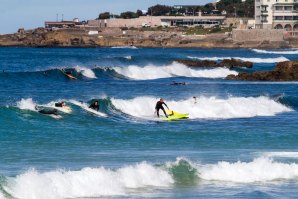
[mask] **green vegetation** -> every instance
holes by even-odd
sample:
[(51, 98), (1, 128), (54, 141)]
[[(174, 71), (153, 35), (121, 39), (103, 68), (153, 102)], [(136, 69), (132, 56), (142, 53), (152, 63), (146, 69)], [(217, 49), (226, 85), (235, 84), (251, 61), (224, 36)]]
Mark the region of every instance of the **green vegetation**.
[[(200, 11), (205, 15), (218, 15), (225, 11), (226, 12), (226, 16), (231, 17), (254, 17), (254, 0), (247, 0), (243, 3), (242, 0), (221, 0), (215, 5), (211, 3), (206, 4), (206, 5), (175, 9), (174, 7), (163, 5), (158, 4), (154, 6), (149, 7), (147, 13), (148, 15), (157, 16), (161, 16), (168, 15), (173, 16), (194, 15)], [(108, 12), (100, 13), (98, 19), (119, 18), (126, 18), (124, 19), (136, 18), (144, 15), (140, 9), (135, 12), (129, 11), (121, 13), (120, 15), (113, 15)]]
[(133, 28), (129, 28), (129, 30), (146, 31), (155, 31), (174, 32), (183, 32), (187, 35), (204, 35), (216, 33), (221, 33), (230, 32), (232, 31), (232, 27), (221, 27), (217, 26), (210, 28), (204, 28), (203, 26), (189, 27), (186, 26), (182, 27), (168, 27), (158, 26), (156, 27), (151, 27)]
[(160, 16), (169, 15), (169, 14), (173, 9), (173, 7), (164, 5), (160, 5), (158, 4), (154, 6), (148, 8), (148, 12), (147, 10), (148, 15), (155, 16)]
[(219, 11), (223, 11), (224, 9), (227, 13), (227, 16), (231, 17), (236, 15), (238, 17), (254, 17), (254, 0), (247, 0), (244, 2), (241, 1), (243, 0), (222, 0), (218, 3), (217, 4), (217, 8)]
[(186, 27), (185, 30), (185, 34), (188, 35), (205, 35), (215, 33), (221, 33), (230, 32), (232, 31), (232, 27), (220, 28), (222, 27), (217, 26), (210, 28), (205, 28), (201, 26), (196, 26), (198, 27)]

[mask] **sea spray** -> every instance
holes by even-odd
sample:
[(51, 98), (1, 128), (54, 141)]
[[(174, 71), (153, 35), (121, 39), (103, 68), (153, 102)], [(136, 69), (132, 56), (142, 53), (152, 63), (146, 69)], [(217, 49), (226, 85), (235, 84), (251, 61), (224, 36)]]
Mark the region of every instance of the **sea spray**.
[(260, 58), (254, 57), (256, 58), (239, 57), (197, 57), (189, 56), (187, 57), (191, 59), (206, 60), (217, 61), (227, 59), (237, 59), (243, 61), (247, 61), (255, 63), (276, 63), (284, 61), (290, 61), (286, 58), (281, 56), (282, 57), (272, 58)]
[(113, 68), (118, 74), (122, 75), (131, 79), (140, 80), (148, 80), (164, 78), (177, 77), (175, 76), (187, 77), (210, 78), (224, 78), (229, 75), (232, 74), (236, 75), (239, 74), (235, 71), (230, 70), (226, 68), (205, 69), (201, 69), (195, 70), (197, 69), (190, 68), (182, 64), (175, 62), (171, 63), (173, 64), (163, 66), (149, 65), (142, 67), (138, 66), (118, 67), (113, 67)]
[(23, 110), (30, 110), (35, 111), (36, 103), (33, 102), (32, 98), (27, 98), (29, 99), (21, 99), (21, 101), (17, 102), (17, 107)]
[[(288, 112), (293, 110), (284, 105), (277, 102), (269, 98), (264, 96), (258, 97), (229, 97), (225, 99), (214, 97), (198, 97), (196, 104), (192, 98), (184, 100), (177, 101), (173, 100), (167, 100), (166, 102), (170, 109), (174, 110), (181, 113), (189, 113), (190, 119), (218, 119), (241, 118), (247, 118), (259, 116), (273, 116), (279, 113)], [(111, 98), (112, 102), (115, 107), (125, 113), (135, 117), (147, 119), (154, 119), (155, 116), (154, 113), (155, 104), (159, 99), (155, 97), (145, 96), (127, 100)]]

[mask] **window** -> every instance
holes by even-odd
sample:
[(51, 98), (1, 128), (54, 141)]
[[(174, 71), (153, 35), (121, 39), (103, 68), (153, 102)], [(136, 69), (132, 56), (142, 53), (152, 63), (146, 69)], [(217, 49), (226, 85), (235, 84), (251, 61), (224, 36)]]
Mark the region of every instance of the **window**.
[(286, 16), (285, 15), (284, 20), (293, 20), (293, 16)]
[(283, 20), (283, 16), (275, 16), (274, 19), (277, 20)]

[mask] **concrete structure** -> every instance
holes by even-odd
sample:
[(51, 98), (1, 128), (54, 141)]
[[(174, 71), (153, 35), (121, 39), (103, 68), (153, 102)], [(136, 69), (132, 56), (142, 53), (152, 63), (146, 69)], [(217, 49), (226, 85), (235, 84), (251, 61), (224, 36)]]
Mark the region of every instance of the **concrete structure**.
[(294, 30), (298, 30), (298, 0), (255, 0), (255, 12), (256, 28), (261, 29), (284, 29), (288, 31)]
[(59, 21), (54, 22), (48, 21), (45, 22), (45, 28), (74, 28), (74, 27), (82, 25), (82, 21), (81, 23), (78, 18), (76, 18), (72, 21), (63, 21), (57, 22)]
[(235, 29), (232, 31), (232, 35), (233, 41), (238, 42), (242, 42), (253, 41), (257, 42), (268, 41), (284, 41), (284, 30), (268, 29), (259, 29), (243, 30)]
[(142, 27), (144, 23), (145, 24), (151, 26), (151, 27), (158, 26), (203, 26), (208, 27), (222, 24), (225, 19), (225, 16), (171, 16), (140, 16), (142, 17), (131, 19), (116, 19), (94, 20), (89, 20), (88, 22), (88, 26), (95, 27), (102, 27), (100, 28), (107, 27), (125, 27), (129, 28), (133, 27), (135, 28)]

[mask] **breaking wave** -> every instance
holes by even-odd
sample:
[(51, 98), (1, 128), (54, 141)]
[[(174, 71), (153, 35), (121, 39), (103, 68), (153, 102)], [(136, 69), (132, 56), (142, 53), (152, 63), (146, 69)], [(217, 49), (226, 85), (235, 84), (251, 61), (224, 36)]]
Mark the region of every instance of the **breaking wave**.
[[(112, 196), (127, 196), (132, 194), (137, 191), (142, 193), (147, 192), (152, 193), (161, 188), (170, 188), (176, 185), (182, 184), (184, 185), (201, 183), (199, 181), (213, 181), (213, 183), (231, 182), (236, 183), (269, 183), (275, 181), (280, 183), (298, 178), (298, 164), (294, 163), (276, 161), (273, 159), (265, 157), (258, 157), (249, 162), (238, 161), (234, 162), (222, 161), (212, 164), (205, 164), (193, 162), (185, 158), (178, 157), (175, 162), (168, 162), (156, 165), (145, 162), (126, 166), (116, 169), (111, 169), (102, 167), (96, 168), (91, 168), (87, 167), (77, 171), (70, 171), (60, 170), (45, 172), (39, 172), (33, 169), (26, 172), (15, 177), (5, 177), (5, 182), (1, 182), (2, 191), (8, 195), (14, 196), (12, 198), (31, 199), (43, 198), (48, 199), (77, 198)], [(0, 192), (0, 199), (4, 198), (4, 194)]]
[(239, 183), (267, 182), (277, 180), (288, 180), (298, 178), (298, 164), (294, 163), (287, 163), (277, 162), (272, 159), (264, 157), (254, 159), (252, 162), (242, 162), (240, 161), (232, 163), (224, 161), (218, 163), (214, 165), (204, 165), (199, 168), (200, 174), (200, 178), (207, 180), (223, 181)]
[(284, 61), (286, 61), (290, 60), (285, 57), (281, 56), (282, 57), (272, 58), (255, 58), (237, 57), (196, 57), (188, 56), (188, 58), (193, 59), (204, 60), (208, 60), (215, 61), (227, 59), (237, 59), (243, 61), (247, 61), (255, 63), (276, 63)]
[(235, 71), (230, 70), (226, 68), (206, 69), (202, 69), (198, 70), (190, 68), (182, 64), (181, 64), (174, 62), (170, 65), (164, 66), (160, 66), (150, 65), (143, 67), (136, 66), (120, 67), (115, 67), (111, 68), (113, 69), (119, 74), (131, 79), (140, 80), (148, 80), (164, 78), (168, 78), (178, 76), (187, 77), (210, 78), (224, 78), (229, 75), (232, 74), (236, 75), (239, 74)]
[(84, 76), (91, 79), (95, 79), (97, 78), (95, 74), (92, 70), (93, 69), (89, 69), (84, 67), (76, 66), (75, 69), (78, 73), (80, 73)]
[[(292, 111), (293, 110), (280, 103), (273, 100), (268, 97), (260, 96), (262, 97), (230, 97), (226, 99), (222, 99), (214, 97), (197, 97), (197, 103), (194, 103), (194, 100), (192, 98), (184, 100), (178, 101), (170, 100), (166, 102), (170, 109), (182, 113), (189, 113), (190, 119), (218, 119), (241, 118), (247, 118), (259, 116), (273, 116), (280, 113)], [(112, 98), (111, 100), (116, 109), (120, 110), (124, 113), (130, 115), (134, 117), (146, 119), (155, 119), (154, 108), (155, 108), (155, 104), (158, 100), (158, 98), (152, 97), (138, 97), (130, 100), (116, 99)]]
[(257, 49), (253, 49), (251, 50), (257, 53), (266, 54), (298, 54), (298, 50), (287, 50), (273, 51), (263, 50)]
[(116, 170), (107, 169), (102, 167), (100, 168), (85, 168), (79, 171), (54, 171), (42, 173), (35, 170), (30, 170), (23, 174), (17, 176), (13, 179), (8, 179), (6, 185), (2, 186), (4, 190), (17, 198), (28, 199), (41, 198), (54, 199), (86, 197), (115, 196), (126, 195), (129, 193), (129, 189), (134, 189), (150, 187), (170, 187), (174, 182), (170, 174), (166, 171), (155, 167), (150, 164), (144, 162), (136, 165), (123, 167)]

